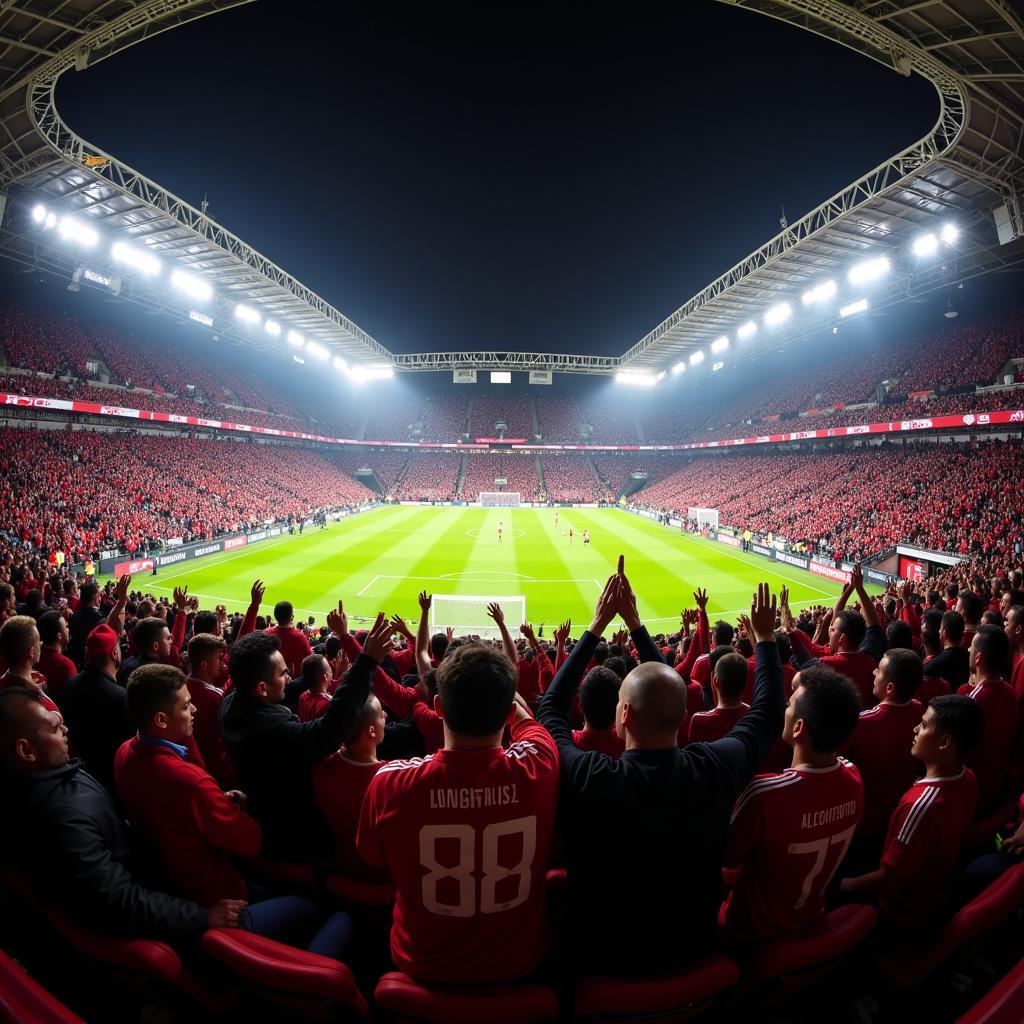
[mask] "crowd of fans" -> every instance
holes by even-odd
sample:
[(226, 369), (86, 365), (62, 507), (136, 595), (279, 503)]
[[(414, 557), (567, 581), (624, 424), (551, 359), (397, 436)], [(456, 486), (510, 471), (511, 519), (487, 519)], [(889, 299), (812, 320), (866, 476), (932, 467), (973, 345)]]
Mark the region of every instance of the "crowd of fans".
[(505, 423), (500, 435), (504, 437), (532, 440), (534, 436), (533, 403), (532, 396), (512, 393), (506, 394), (485, 394), (474, 397), (470, 415), (470, 435), (474, 437), (498, 437), (498, 423)]
[[(520, 492), (522, 502), (539, 500), (540, 483), (537, 476), (534, 455), (469, 453), (466, 457), (466, 466), (461, 489), (463, 500), (476, 501), (481, 491), (495, 491)], [(505, 479), (505, 485), (499, 485), (494, 482), (499, 479)]]
[(401, 488), (392, 496), (407, 500), (449, 501), (455, 499), (462, 458), (458, 453), (446, 451), (418, 452), (411, 458), (408, 469), (401, 482)]
[(541, 459), (546, 494), (549, 500), (557, 502), (580, 503), (589, 503), (608, 500), (609, 496), (607, 490), (596, 476), (589, 459), (580, 456), (548, 454)]

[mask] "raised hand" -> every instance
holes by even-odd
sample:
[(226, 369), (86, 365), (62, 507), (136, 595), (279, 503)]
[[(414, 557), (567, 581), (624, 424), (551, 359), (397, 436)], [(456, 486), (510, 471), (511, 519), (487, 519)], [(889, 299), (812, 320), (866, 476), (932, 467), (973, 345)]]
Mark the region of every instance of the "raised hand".
[[(619, 573), (610, 576), (597, 602), (594, 618), (589, 631), (596, 636), (601, 636), (616, 614), (619, 595), (619, 589), (623, 578)], [(620, 555), (620, 565), (623, 559)]]
[(251, 597), (251, 604), (258, 606), (261, 604), (265, 593), (265, 586), (262, 580), (258, 579), (252, 584), (250, 593)]
[(327, 615), (327, 625), (332, 632), (340, 638), (348, 635), (348, 627), (347, 616), (344, 610), (343, 601), (339, 599), (337, 609), (329, 611)]
[(504, 614), (500, 606), (497, 602), (493, 602), (487, 605), (487, 615), (499, 626), (504, 623)]
[(775, 596), (771, 594), (769, 584), (761, 582), (756, 593), (753, 597), (749, 619), (750, 633), (755, 642), (774, 641), (774, 632), (777, 613), (777, 604)]
[[(616, 574), (619, 581), (616, 602), (616, 610), (623, 620), (628, 632), (633, 632), (641, 627), (641, 622), (638, 611), (636, 598), (628, 579), (621, 570)], [(620, 555), (619, 560), (620, 568), (625, 557)]]
[(853, 590), (860, 591), (863, 587), (863, 573), (861, 563), (856, 563), (851, 571), (850, 585)]
[(571, 628), (571, 620), (566, 620), (555, 629), (553, 634), (557, 645), (563, 647), (568, 639)]
[(216, 605), (216, 614), (218, 621), (222, 624), (226, 622), (228, 617), (228, 613), (225, 604)]
[(706, 608), (708, 601), (707, 590), (702, 588), (695, 591), (693, 595), (696, 603), (699, 609), (706, 612)]
[(379, 612), (363, 646), (363, 652), (366, 656), (379, 663), (389, 654), (393, 647), (391, 636), (391, 627), (389, 621), (383, 612)]
[(420, 592), (418, 599), (421, 612), (426, 613), (430, 610), (432, 602), (432, 595), (428, 594), (425, 590)]
[(175, 587), (173, 591), (173, 598), (175, 607), (177, 611), (182, 612), (186, 611), (188, 606), (188, 599), (187, 586), (183, 587)]
[(131, 575), (126, 574), (119, 577), (114, 591), (115, 599), (118, 604), (126, 604), (128, 599), (129, 590), (132, 578)]
[(390, 623), (392, 630), (401, 634), (410, 638), (411, 634), (405, 621), (402, 617), (396, 614), (391, 616)]
[(445, 631), (446, 633), (446, 638), (449, 643), (454, 639), (454, 630), (452, 626), (447, 626)]

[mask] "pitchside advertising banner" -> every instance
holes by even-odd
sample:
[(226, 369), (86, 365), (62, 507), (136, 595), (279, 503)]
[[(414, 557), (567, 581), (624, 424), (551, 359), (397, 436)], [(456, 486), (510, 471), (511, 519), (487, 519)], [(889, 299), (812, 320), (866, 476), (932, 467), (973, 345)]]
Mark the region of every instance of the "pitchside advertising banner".
[[(812, 430), (785, 432), (739, 438), (681, 444), (635, 445), (565, 445), (517, 443), (520, 439), (502, 440), (497, 446), (532, 451), (673, 451), (753, 445), (792, 441), (913, 432), (968, 429), (981, 426), (1024, 425), (1024, 409), (1017, 409), (942, 416)], [(343, 439), (217, 420), (89, 402), (0, 393), (3, 404), (14, 407), (64, 411), (99, 416), (109, 416), (235, 432), (340, 445), (461, 450), (488, 449), (493, 439), (476, 439), (488, 443), (447, 443)]]

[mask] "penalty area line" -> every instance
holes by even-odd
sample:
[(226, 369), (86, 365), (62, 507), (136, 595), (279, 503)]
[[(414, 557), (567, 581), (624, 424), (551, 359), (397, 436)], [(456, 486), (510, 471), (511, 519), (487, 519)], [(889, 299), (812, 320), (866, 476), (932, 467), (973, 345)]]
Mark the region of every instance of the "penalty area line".
[(364, 595), (366, 591), (370, 589), (382, 576), (378, 574), (363, 587), (356, 595), (360, 597)]

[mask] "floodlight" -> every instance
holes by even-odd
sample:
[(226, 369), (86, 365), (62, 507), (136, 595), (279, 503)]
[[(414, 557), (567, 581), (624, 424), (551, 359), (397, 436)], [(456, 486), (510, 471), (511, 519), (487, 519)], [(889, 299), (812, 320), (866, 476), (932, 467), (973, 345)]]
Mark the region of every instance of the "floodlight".
[(213, 289), (207, 282), (195, 276), (177, 269), (172, 272), (170, 280), (172, 285), (198, 301), (207, 301), (212, 297)]
[(71, 216), (65, 215), (60, 221), (58, 230), (62, 237), (89, 248), (97, 244), (99, 237), (98, 233), (90, 226)]
[(851, 284), (858, 285), (874, 281), (888, 273), (891, 267), (888, 257), (882, 256), (866, 260), (854, 265), (849, 271), (848, 279)]
[(304, 338), (300, 333), (294, 330), (289, 330), (287, 334), (287, 339), (289, 343), (295, 347), (300, 348), (304, 346)]
[(869, 303), (867, 298), (862, 298), (840, 308), (839, 313), (842, 319), (865, 311), (869, 308)]
[(934, 233), (929, 232), (916, 238), (912, 245), (912, 250), (915, 256), (922, 258), (930, 257), (937, 251), (939, 244), (938, 239)]
[(960, 232), (958, 227), (954, 224), (950, 222), (943, 225), (940, 231), (941, 242), (947, 246), (953, 246), (958, 240)]
[(704, 361), (705, 356), (703, 351), (698, 350), (692, 353), (689, 357), (689, 363), (692, 365), (697, 365)]
[(766, 313), (764, 317), (764, 321), (767, 326), (776, 326), (782, 323), (789, 318), (792, 312), (792, 308), (789, 303), (780, 303), (771, 307)]
[(52, 211), (47, 213), (44, 225), (45, 229), (51, 229), (57, 225), (57, 215)]
[(346, 360), (339, 356), (335, 356), (332, 361), (333, 366), (340, 371), (346, 370), (348, 366)]
[(728, 336), (722, 336), (713, 342), (711, 346), (711, 351), (716, 354), (724, 351), (729, 348), (730, 341)]
[(680, 361), (675, 364), (672, 368), (672, 375), (678, 375), (686, 370), (686, 365), (685, 361)]
[(41, 224), (46, 220), (47, 214), (46, 207), (42, 204), (36, 204), (33, 208), (31, 214), (32, 218), (37, 224)]
[(753, 321), (749, 321), (738, 327), (737, 334), (740, 339), (746, 339), (753, 336), (757, 331), (757, 324)]
[(261, 316), (256, 310), (243, 304), (237, 304), (235, 308), (235, 317), (245, 323), (254, 324), (259, 324), (261, 321)]
[(114, 243), (110, 254), (114, 260), (125, 264), (147, 275), (157, 274), (161, 268), (161, 264), (159, 260), (145, 249), (134, 247), (123, 242), (119, 241)]
[(264, 326), (267, 333), (274, 337), (280, 336), (281, 332), (281, 326), (275, 321), (271, 320), (267, 320)]
[(805, 305), (826, 301), (836, 295), (837, 287), (834, 280), (829, 280), (810, 289), (804, 292), (802, 296), (802, 302)]
[(652, 387), (657, 383), (657, 379), (654, 374), (642, 371), (620, 370), (616, 375), (616, 381), (628, 385), (644, 387)]
[(326, 348), (313, 341), (307, 343), (306, 349), (308, 353), (318, 359), (325, 360), (329, 357), (330, 353)]
[(389, 378), (393, 376), (393, 370), (388, 364), (379, 364), (361, 365), (357, 365), (351, 368), (349, 375), (353, 381), (360, 383), (372, 380), (385, 379)]

